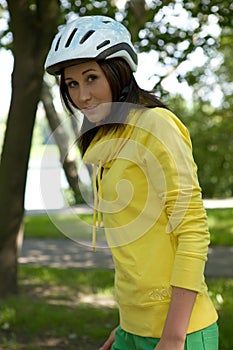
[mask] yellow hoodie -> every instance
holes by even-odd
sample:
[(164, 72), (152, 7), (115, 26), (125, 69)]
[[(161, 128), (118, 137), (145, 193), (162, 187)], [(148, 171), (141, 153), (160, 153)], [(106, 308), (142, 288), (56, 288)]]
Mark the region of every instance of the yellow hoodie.
[(115, 266), (115, 280), (116, 296), (119, 307), (121, 327), (128, 332), (142, 336), (160, 338), (169, 306), (172, 286), (193, 290), (198, 292), (187, 333), (196, 331), (208, 326), (217, 320), (217, 314), (209, 297), (203, 274), (209, 241), (207, 221), (197, 177), (197, 169), (192, 156), (192, 147), (188, 131), (178, 118), (168, 110), (161, 108), (153, 109), (132, 109), (128, 116), (126, 124), (116, 130), (105, 133), (103, 128), (99, 130), (84, 155), (84, 161), (104, 168), (102, 178), (98, 177), (99, 195), (97, 206), (103, 214), (104, 227), (107, 240), (112, 252)]

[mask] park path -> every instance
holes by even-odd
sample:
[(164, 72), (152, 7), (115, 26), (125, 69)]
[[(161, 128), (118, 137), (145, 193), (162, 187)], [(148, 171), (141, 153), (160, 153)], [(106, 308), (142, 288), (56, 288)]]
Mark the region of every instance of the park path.
[[(26, 239), (25, 238), (19, 260), (20, 265), (42, 266), (46, 266), (58, 268), (75, 268), (79, 269), (102, 268), (113, 269), (113, 262), (111, 256), (110, 250), (106, 248), (99, 248), (95, 253), (90, 247), (82, 245), (67, 239)], [(205, 275), (209, 277), (233, 277), (233, 247), (218, 247), (209, 247), (208, 260), (206, 266)]]
[[(75, 268), (79, 269), (96, 268), (114, 268), (110, 250), (107, 248), (100, 248), (95, 252), (93, 252), (92, 248), (86, 245), (82, 245), (67, 239), (24, 239), (23, 244), (19, 258), (19, 263), (22, 265), (45, 266), (64, 268)], [(205, 275), (209, 277), (233, 277), (233, 247), (215, 246), (210, 246), (208, 253), (208, 260), (206, 264)], [(233, 208), (233, 199), (229, 199), (225, 200), (210, 200), (204, 201), (206, 208)], [(91, 209), (85, 206), (80, 206), (76, 209), (78, 213), (90, 213)], [(34, 210), (26, 212), (26, 215), (39, 215), (44, 212)], [(50, 211), (50, 213), (62, 213), (66, 212), (66, 209)]]

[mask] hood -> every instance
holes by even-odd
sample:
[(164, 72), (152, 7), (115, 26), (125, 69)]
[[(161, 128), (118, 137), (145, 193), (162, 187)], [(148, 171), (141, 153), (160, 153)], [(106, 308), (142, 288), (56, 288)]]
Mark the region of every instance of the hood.
[(134, 113), (131, 111), (124, 125), (119, 125), (119, 127), (109, 130), (104, 126), (100, 128), (86, 151), (83, 157), (84, 162), (87, 164), (92, 164), (97, 165), (101, 164), (104, 168), (107, 167), (107, 163), (108, 163), (115, 159), (125, 144), (130, 138), (135, 127), (136, 120), (139, 116), (139, 113)]
[(94, 164), (93, 173), (93, 178), (94, 206), (93, 221), (92, 244), (94, 251), (96, 251), (96, 239), (97, 229), (101, 224), (101, 213), (100, 208), (102, 197), (102, 187), (101, 178), (102, 168), (106, 169), (111, 167), (111, 165), (117, 157), (119, 153), (124, 146), (131, 137), (136, 125), (139, 118), (142, 112), (142, 109), (138, 110), (133, 109), (129, 114), (125, 123), (117, 128), (107, 131), (105, 127), (100, 128), (86, 151), (83, 157), (84, 162), (87, 164)]

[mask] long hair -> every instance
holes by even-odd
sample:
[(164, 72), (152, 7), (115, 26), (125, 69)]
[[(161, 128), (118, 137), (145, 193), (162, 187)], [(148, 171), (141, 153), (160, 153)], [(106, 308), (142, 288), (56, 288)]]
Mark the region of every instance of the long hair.
[[(160, 107), (167, 108), (155, 95), (148, 91), (141, 89), (138, 85), (129, 66), (126, 61), (120, 58), (115, 58), (102, 61), (97, 61), (105, 75), (110, 87), (112, 94), (112, 102), (120, 102), (113, 104), (113, 109), (110, 114), (105, 120), (103, 125), (97, 126), (89, 121), (84, 115), (84, 117), (80, 132), (80, 136), (78, 140), (78, 145), (82, 155), (83, 155), (97, 132), (99, 128), (104, 128), (104, 132), (108, 132), (110, 129), (122, 127), (127, 117), (129, 110), (128, 106), (135, 104), (136, 108), (145, 107), (149, 108)], [(66, 107), (72, 115), (77, 107), (72, 101), (69, 95), (67, 86), (64, 80), (64, 71), (61, 72), (60, 87), (61, 96)]]

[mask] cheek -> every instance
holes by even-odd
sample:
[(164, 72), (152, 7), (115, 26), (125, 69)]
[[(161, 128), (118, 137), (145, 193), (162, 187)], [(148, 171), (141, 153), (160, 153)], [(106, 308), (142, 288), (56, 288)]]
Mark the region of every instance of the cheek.
[(103, 93), (103, 94), (105, 97), (105, 102), (112, 102), (112, 93), (110, 88), (109, 85), (105, 85), (105, 89), (102, 89)]
[(72, 90), (68, 92), (68, 96), (70, 101), (76, 106), (78, 107), (79, 104), (77, 92), (76, 94), (74, 90)]

